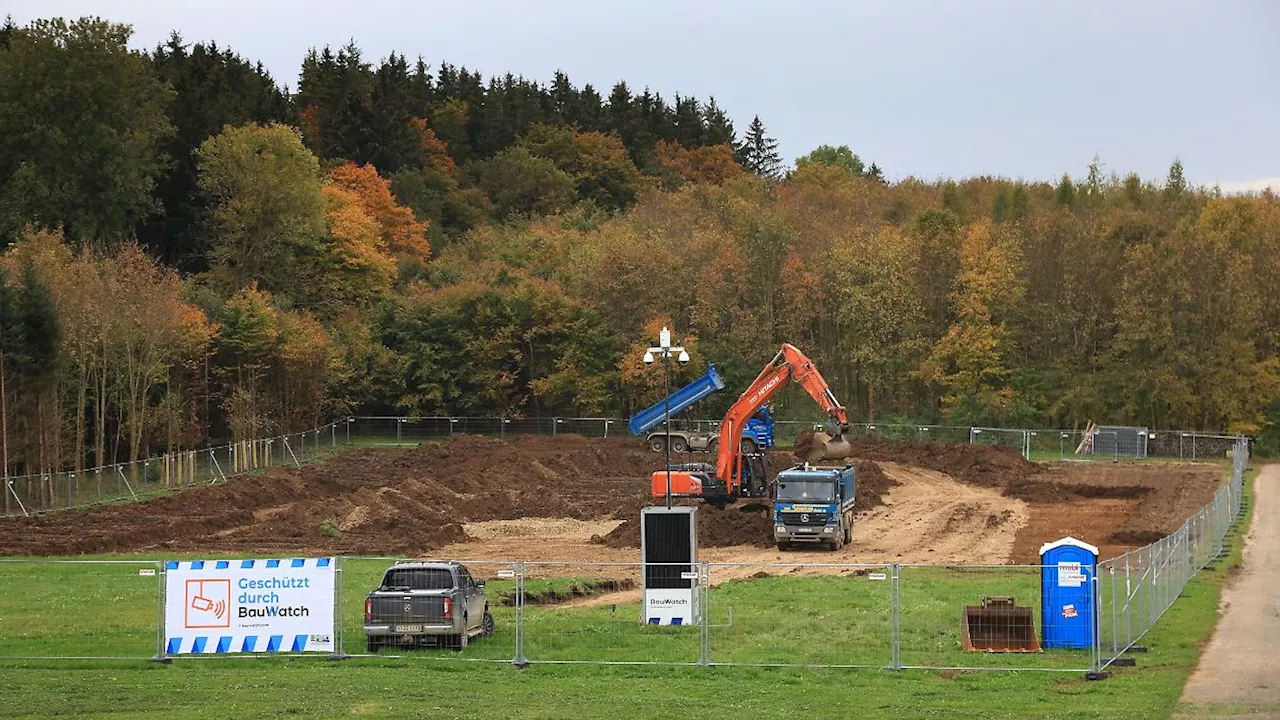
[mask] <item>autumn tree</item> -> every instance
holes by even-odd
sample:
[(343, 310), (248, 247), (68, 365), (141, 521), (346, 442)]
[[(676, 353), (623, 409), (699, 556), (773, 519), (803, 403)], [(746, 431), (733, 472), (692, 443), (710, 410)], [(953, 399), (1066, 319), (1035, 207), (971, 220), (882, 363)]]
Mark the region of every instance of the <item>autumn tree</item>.
[(921, 368), (922, 376), (943, 388), (942, 407), (955, 421), (963, 423), (1001, 422), (1013, 411), (1015, 392), (1010, 385), (1008, 312), (1021, 300), (1024, 290), (1019, 279), (1017, 251), (994, 233), (989, 222), (983, 221), (968, 228), (961, 246), (960, 269), (955, 288), (950, 297), (956, 321), (934, 347), (931, 355)]
[(358, 166), (353, 163), (345, 163), (330, 170), (329, 179), (332, 186), (350, 193), (367, 216), (376, 223), (382, 249), (398, 257), (425, 261), (431, 249), (426, 238), (427, 224), (416, 219), (410, 209), (398, 204), (391, 191), (390, 183), (379, 175), (376, 169), (371, 165)]
[(800, 169), (811, 164), (821, 164), (840, 168), (855, 176), (862, 176), (865, 172), (865, 166), (861, 158), (846, 145), (835, 147), (823, 144), (816, 148), (806, 155), (796, 159), (796, 168)]
[(523, 147), (514, 147), (500, 153), (491, 159), (474, 163), (467, 168), (475, 183), (486, 192), (493, 203), (498, 218), (506, 218), (516, 214), (525, 216), (548, 214), (564, 210), (576, 200), (576, 184), (572, 178), (551, 161), (535, 155)]
[(575, 182), (578, 197), (594, 202), (601, 207), (612, 210), (622, 209), (633, 203), (641, 187), (641, 176), (618, 136), (595, 132), (576, 132), (564, 126), (536, 125), (519, 140), (519, 146), (528, 149), (532, 154), (549, 160)]
[(662, 180), (670, 190), (686, 182), (719, 184), (742, 175), (743, 171), (736, 158), (732, 147), (726, 144), (710, 145), (688, 150), (677, 142), (658, 141), (654, 150), (655, 160), (659, 167), (671, 174)]
[(297, 131), (286, 126), (275, 124), (228, 127), (203, 143), (197, 153), (200, 165), (199, 186), (210, 204), (206, 219), (211, 263), (216, 278), (229, 288), (240, 288), (256, 280), (263, 289), (298, 297), (305, 292), (305, 283), (312, 278), (310, 267), (326, 231), (317, 158), (304, 147)]

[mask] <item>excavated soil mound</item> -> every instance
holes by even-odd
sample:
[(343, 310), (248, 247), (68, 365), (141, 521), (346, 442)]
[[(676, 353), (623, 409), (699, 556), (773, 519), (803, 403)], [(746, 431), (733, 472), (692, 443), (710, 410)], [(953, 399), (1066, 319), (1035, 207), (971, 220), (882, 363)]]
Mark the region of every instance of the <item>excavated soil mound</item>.
[(269, 469), (266, 473), (142, 502), (114, 504), (29, 518), (0, 520), (0, 555), (53, 555), (107, 552), (297, 550), (362, 553), (414, 553), (466, 540), (463, 522), (536, 517), (592, 519), (629, 511), (634, 517), (648, 501), (647, 476), (661, 465), (661, 457), (627, 439), (588, 439), (577, 436), (496, 438), (457, 436), (447, 441), (407, 450), (359, 449), (314, 467)]
[[(699, 547), (722, 547), (740, 545), (772, 546), (772, 524), (769, 513), (770, 506), (760, 503), (738, 504), (720, 508), (702, 503), (697, 511), (697, 542)], [(640, 513), (638, 509), (633, 516), (627, 518), (608, 534), (591, 538), (593, 542), (616, 548), (636, 548), (640, 546)], [(679, 505), (688, 505), (693, 503), (680, 501)]]
[[(906, 441), (892, 441), (872, 436), (863, 436), (849, 441), (852, 458), (894, 463), (924, 468), (943, 473), (969, 485), (1003, 489), (1011, 483), (1037, 474), (1041, 469), (1010, 448), (999, 446), (972, 444), (949, 445)], [(812, 442), (813, 430), (804, 430), (797, 436), (796, 447), (806, 447)]]
[[(770, 504), (759, 502), (740, 503), (720, 509), (704, 504), (698, 509), (698, 547), (722, 547), (739, 545), (774, 546)], [(856, 464), (856, 485), (855, 510), (860, 513), (881, 506), (890, 488), (899, 484), (884, 473), (877, 463), (859, 460)], [(613, 516), (624, 521), (606, 536), (593, 538), (593, 541), (615, 548), (634, 548), (640, 546), (639, 510), (628, 516), (618, 513)]]

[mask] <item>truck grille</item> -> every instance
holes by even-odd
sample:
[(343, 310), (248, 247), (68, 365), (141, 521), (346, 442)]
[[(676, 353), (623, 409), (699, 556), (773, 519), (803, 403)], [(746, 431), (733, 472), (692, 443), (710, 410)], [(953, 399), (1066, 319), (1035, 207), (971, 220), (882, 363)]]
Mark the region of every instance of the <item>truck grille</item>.
[(787, 511), (780, 513), (781, 522), (785, 525), (805, 526), (816, 525), (826, 525), (828, 514), (824, 511), (812, 512), (804, 513)]
[(444, 602), (441, 596), (418, 597), (410, 596), (374, 596), (371, 608), (373, 622), (401, 624), (416, 623), (437, 624), (450, 622), (444, 616)]

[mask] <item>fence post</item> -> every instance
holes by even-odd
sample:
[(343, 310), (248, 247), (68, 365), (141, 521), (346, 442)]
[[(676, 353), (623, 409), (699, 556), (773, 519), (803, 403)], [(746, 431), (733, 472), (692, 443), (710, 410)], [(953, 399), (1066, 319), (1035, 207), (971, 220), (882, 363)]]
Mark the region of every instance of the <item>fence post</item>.
[(524, 655), (524, 616), (525, 594), (525, 564), (521, 562), (514, 563), (515, 579), (515, 651), (512, 663), (516, 668), (524, 668), (529, 664), (527, 659)]
[(330, 657), (335, 660), (348, 658), (343, 641), (343, 597), (342, 593), (345, 556), (338, 555), (334, 557), (334, 581), (333, 638), (334, 648)]
[(890, 586), (890, 619), (891, 669), (900, 671), (903, 665), (901, 655), (901, 613), (900, 564), (895, 563), (890, 566), (891, 581)]
[(700, 608), (700, 652), (698, 664), (704, 667), (711, 665), (709, 641), (709, 615), (710, 563), (704, 560), (699, 565), (699, 592), (701, 596), (699, 604)]
[(165, 645), (166, 597), (166, 565), (162, 560), (155, 563), (157, 569), (156, 576), (158, 585), (157, 592), (157, 628), (156, 651), (153, 658), (154, 662), (170, 663)]

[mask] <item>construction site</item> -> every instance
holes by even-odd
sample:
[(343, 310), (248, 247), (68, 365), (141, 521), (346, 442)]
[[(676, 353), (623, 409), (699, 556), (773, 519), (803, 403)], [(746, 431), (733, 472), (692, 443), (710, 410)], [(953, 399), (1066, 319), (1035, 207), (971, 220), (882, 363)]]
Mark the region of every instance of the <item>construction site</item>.
[[(640, 509), (651, 504), (650, 476), (664, 466), (664, 457), (631, 438), (517, 436), (506, 439), (463, 435), (407, 449), (354, 448), (322, 464), (279, 468), (140, 502), (119, 503), (0, 522), (0, 553), (11, 556), (119, 553), (292, 553), (397, 554), (484, 559), (634, 562), (638, 558)], [(748, 499), (719, 508), (703, 504), (698, 524), (700, 556), (714, 562), (893, 562), (1036, 563), (1040, 543), (1070, 535), (1097, 545), (1108, 558), (1167, 535), (1212, 498), (1224, 471), (1215, 463), (1077, 461), (1032, 463), (1003, 447), (892, 442), (863, 437), (850, 443), (858, 476), (854, 541), (839, 550), (781, 551), (774, 547), (769, 504)], [(774, 449), (766, 453), (772, 467), (787, 467), (797, 462), (790, 449)]]

